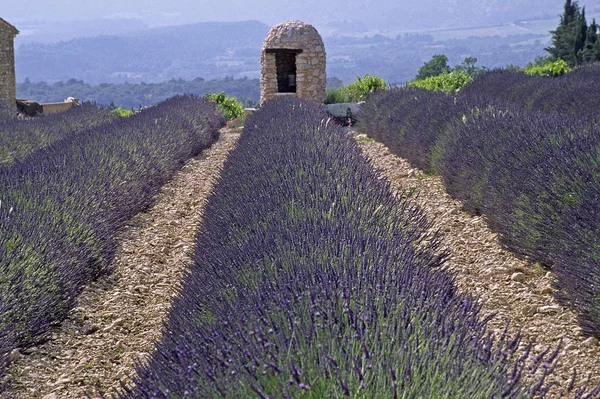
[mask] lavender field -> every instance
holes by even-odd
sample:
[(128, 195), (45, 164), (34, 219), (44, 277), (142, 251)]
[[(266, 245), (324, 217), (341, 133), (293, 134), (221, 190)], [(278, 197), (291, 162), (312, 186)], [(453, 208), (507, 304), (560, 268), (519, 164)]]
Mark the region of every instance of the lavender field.
[[(449, 253), (441, 246), (435, 220), (426, 218), (409, 191), (393, 192), (389, 182), (372, 165), (348, 130), (336, 125), (318, 105), (305, 100), (285, 98), (271, 100), (247, 120), (236, 147), (229, 154), (204, 207), (192, 253), (167, 314), (161, 336), (146, 359), (136, 362), (135, 375), (113, 398), (205, 398), (212, 397), (303, 398), (343, 397), (374, 398), (534, 398), (550, 396), (561, 345), (538, 352), (517, 334), (492, 335), (477, 296), (458, 290), (454, 276), (446, 269)], [(600, 67), (589, 66), (554, 79), (503, 71), (488, 71), (454, 95), (404, 88), (373, 93), (362, 107), (358, 129), (429, 175), (441, 174), (446, 189), (470, 213), (483, 216), (507, 249), (557, 275), (553, 292), (559, 302), (577, 313), (583, 335), (600, 338), (600, 114), (599, 97)], [(53, 330), (76, 305), (79, 294), (92, 282), (113, 272), (111, 262), (119, 245), (119, 233), (131, 218), (151, 206), (159, 190), (186, 162), (214, 143), (224, 122), (213, 103), (192, 96), (176, 97), (124, 119), (90, 104), (51, 118), (0, 123), (0, 373), (7, 373), (11, 354), (50, 339)], [(559, 388), (566, 397), (589, 398), (600, 396), (600, 386), (581, 384), (575, 373)]]

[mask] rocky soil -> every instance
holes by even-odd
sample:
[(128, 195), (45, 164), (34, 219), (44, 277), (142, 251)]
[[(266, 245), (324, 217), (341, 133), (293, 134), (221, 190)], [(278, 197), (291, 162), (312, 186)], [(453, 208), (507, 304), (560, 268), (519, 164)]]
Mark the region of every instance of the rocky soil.
[[(46, 344), (14, 354), (15, 359), (6, 378), (13, 384), (13, 390), (4, 397), (14, 399), (69, 399), (111, 397), (134, 373), (134, 364), (147, 358), (154, 341), (160, 338), (160, 330), (183, 270), (189, 262), (204, 204), (230, 150), (235, 146), (241, 130), (225, 128), (214, 146), (188, 162), (172, 181), (164, 186), (154, 206), (133, 218), (122, 235), (122, 243), (115, 260), (116, 274), (93, 283), (81, 296), (78, 305), (63, 324), (53, 332), (51, 340)], [(357, 139), (365, 154), (391, 183), (394, 190), (418, 190), (417, 201), (442, 234), (444, 247), (452, 254), (447, 266), (455, 276), (459, 289), (481, 298), (484, 314), (497, 313), (488, 326), (499, 334), (511, 319), (510, 332), (522, 331), (524, 344), (535, 339), (534, 350), (539, 352), (548, 347), (554, 348), (561, 341), (564, 348), (553, 381), (557, 384), (550, 397), (559, 397), (571, 378), (573, 366), (577, 368), (580, 383), (590, 377), (593, 383), (600, 382), (600, 346), (597, 340), (583, 337), (572, 312), (559, 306), (553, 298), (551, 285), (554, 276), (537, 265), (518, 259), (500, 246), (497, 235), (488, 229), (484, 218), (471, 215), (462, 211), (460, 202), (453, 200), (445, 193), (442, 180), (438, 177), (427, 176), (412, 167), (404, 160), (389, 153), (386, 147), (358, 134)]]

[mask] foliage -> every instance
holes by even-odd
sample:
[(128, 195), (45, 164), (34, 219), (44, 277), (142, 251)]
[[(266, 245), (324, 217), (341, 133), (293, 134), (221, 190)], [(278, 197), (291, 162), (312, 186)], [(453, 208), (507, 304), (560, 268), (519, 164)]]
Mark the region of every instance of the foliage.
[(420, 68), (415, 78), (417, 81), (426, 79), (427, 78), (437, 76), (443, 73), (450, 73), (451, 69), (448, 65), (448, 57), (445, 55), (434, 55), (431, 60), (425, 63)]
[[(52, 325), (63, 320), (86, 283), (99, 276), (111, 272), (111, 260), (117, 245), (116, 234), (128, 219), (149, 205), (161, 186), (180, 168), (185, 161), (213, 143), (223, 122), (214, 105), (203, 99), (188, 96), (173, 98), (130, 117), (95, 125), (96, 110), (65, 113), (56, 118), (46, 117), (37, 121), (19, 121), (21, 129), (54, 130), (53, 124), (60, 121), (66, 127), (90, 123), (90, 129), (82, 126), (42, 149), (31, 153), (25, 160), (0, 169), (0, 314), (0, 368), (4, 368), (7, 354), (16, 347), (23, 348), (45, 339)], [(68, 117), (78, 118), (77, 123), (68, 124)], [(80, 119), (86, 115), (91, 119)]]
[(242, 117), (244, 113), (242, 104), (238, 102), (235, 98), (231, 97), (227, 97), (224, 92), (216, 94), (208, 92), (205, 94), (205, 98), (216, 103), (218, 107), (223, 114), (226, 120), (230, 121), (237, 118)]
[(357, 76), (357, 80), (351, 84), (337, 88), (328, 89), (326, 95), (325, 104), (333, 104), (363, 101), (368, 95), (376, 91), (386, 89), (386, 84), (384, 80), (377, 76), (371, 76), (365, 73), (364, 77)]
[(541, 65), (529, 65), (524, 69), (524, 73), (531, 75), (538, 75), (542, 76), (555, 77), (560, 76), (570, 71), (570, 68), (566, 62), (560, 59)]
[[(525, 67), (527, 68), (535, 66), (542, 66), (550, 63), (554, 60), (552, 56), (550, 55), (545, 55), (543, 56), (539, 56), (535, 57), (534, 61), (528, 62)], [(525, 68), (520, 68), (523, 69)]]
[(361, 128), (385, 143), (390, 149), (426, 171), (440, 173), (450, 194), (463, 201), (464, 207), (472, 212), (485, 214), (492, 228), (499, 232), (502, 242), (516, 253), (553, 268), (557, 275), (557, 299), (575, 310), (586, 333), (600, 338), (600, 272), (597, 267), (600, 262), (600, 209), (592, 204), (600, 197), (600, 128), (598, 121), (598, 78), (600, 67), (581, 67), (560, 78), (551, 79), (504, 71), (495, 71), (476, 79), (454, 98), (443, 94), (412, 89), (393, 90), (373, 97), (361, 109)]
[(355, 102), (364, 101), (367, 97), (370, 94), (377, 91), (386, 89), (386, 84), (384, 80), (377, 76), (370, 76), (369, 74), (365, 74), (364, 77), (357, 76), (356, 81), (351, 84), (347, 86), (347, 91), (350, 102)]
[(453, 92), (457, 92), (474, 79), (465, 71), (461, 70), (459, 71), (445, 72), (439, 75), (426, 78), (422, 80), (416, 80), (408, 83), (407, 87), (416, 87), (436, 91), (440, 91), (448, 93)]
[[(126, 398), (213, 397), (268, 397), (331, 398), (346, 396), (360, 398), (390, 397), (423, 398), (461, 397), (472, 398), (544, 396), (544, 381), (537, 387), (523, 386), (519, 381), (527, 354), (517, 360), (518, 340), (502, 337), (495, 343), (486, 333), (475, 299), (459, 294), (449, 273), (441, 268), (445, 255), (439, 252), (439, 242), (418, 208), (405, 196), (396, 197), (363, 156), (353, 139), (336, 125), (325, 122), (326, 116), (317, 105), (296, 99), (277, 98), (252, 117), (223, 170), (222, 177), (208, 200), (192, 266), (171, 309), (162, 339), (148, 364), (139, 366), (137, 386), (121, 396)], [(553, 363), (556, 352), (546, 362)]]
[(517, 72), (523, 72), (524, 68), (522, 67), (511, 64), (509, 64), (502, 68), (502, 69), (506, 71)]
[(128, 110), (121, 108), (123, 107), (119, 107), (111, 111), (112, 112), (118, 115), (119, 117), (124, 118), (131, 116), (135, 113), (134, 112), (133, 110)]
[(115, 120), (117, 116), (104, 107), (100, 107), (90, 103), (84, 103), (80, 106), (74, 107), (64, 112), (31, 119), (19, 120), (15, 116), (4, 122), (0, 121), (0, 167), (21, 161), (30, 154), (53, 143), (85, 129), (97, 127)]
[[(445, 61), (441, 58), (436, 62), (447, 66), (441, 69), (443, 72), (420, 79), (418, 78), (406, 84), (409, 87), (416, 87), (429, 90), (447, 92), (445, 93), (457, 92), (468, 83), (472, 81), (474, 77), (479, 76), (487, 71), (485, 66), (479, 67), (475, 66), (478, 58), (472, 57), (466, 57), (462, 63), (451, 69), (446, 65), (447, 57)], [(433, 56), (436, 57), (444, 57), (446, 56)], [(434, 73), (432, 69), (430, 73)], [(427, 75), (428, 73), (422, 74)]]
[(346, 103), (350, 102), (348, 91), (348, 86), (341, 86), (343, 87), (328, 89), (326, 95), (325, 104), (331, 104)]

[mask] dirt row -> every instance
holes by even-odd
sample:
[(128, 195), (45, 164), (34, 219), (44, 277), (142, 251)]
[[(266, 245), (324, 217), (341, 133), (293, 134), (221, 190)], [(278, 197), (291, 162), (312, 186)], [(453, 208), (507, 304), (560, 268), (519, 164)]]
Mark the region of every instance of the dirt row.
[[(81, 296), (78, 305), (63, 324), (54, 331), (50, 342), (15, 355), (17, 359), (6, 377), (14, 388), (4, 397), (14, 399), (69, 399), (110, 397), (134, 375), (134, 362), (146, 360), (155, 340), (160, 339), (160, 330), (183, 270), (189, 262), (204, 204), (228, 154), (235, 146), (240, 133), (240, 129), (223, 129), (220, 139), (209, 149), (187, 163), (171, 182), (164, 186), (153, 207), (134, 217), (122, 235), (122, 243), (115, 260), (116, 274), (91, 284)], [(364, 135), (356, 134), (357, 140), (366, 155), (399, 194), (403, 189), (418, 190), (417, 202), (442, 233), (443, 246), (452, 254), (447, 266), (455, 276), (459, 289), (480, 297), (484, 314), (497, 313), (488, 326), (499, 334), (510, 319), (510, 332), (522, 331), (524, 343), (535, 339), (534, 351), (538, 352), (562, 342), (564, 349), (553, 378), (556, 386), (549, 397), (560, 397), (572, 374), (572, 368), (577, 366), (579, 383), (590, 377), (592, 382), (600, 382), (600, 346), (597, 340), (583, 337), (572, 312), (559, 306), (551, 296), (553, 275), (534, 264), (520, 260), (500, 246), (497, 235), (488, 229), (485, 220), (461, 211), (461, 204), (448, 196), (439, 177), (427, 176)]]

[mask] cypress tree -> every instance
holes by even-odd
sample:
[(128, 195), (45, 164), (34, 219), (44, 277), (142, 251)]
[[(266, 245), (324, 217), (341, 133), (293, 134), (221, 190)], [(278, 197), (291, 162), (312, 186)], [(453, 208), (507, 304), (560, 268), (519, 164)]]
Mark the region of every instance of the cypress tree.
[(575, 40), (574, 49), (576, 56), (577, 65), (579, 65), (583, 62), (582, 57), (583, 50), (585, 45), (588, 28), (585, 16), (585, 7), (583, 7), (580, 15), (577, 21), (577, 29), (575, 33)]
[(593, 19), (587, 30), (585, 43), (582, 52), (582, 62), (589, 62), (600, 61), (600, 45), (597, 34), (598, 26), (596, 23), (595, 19)]
[(577, 1), (566, 0), (565, 2), (563, 15), (561, 16), (559, 26), (552, 32), (552, 40), (553, 46), (544, 50), (548, 51), (554, 60), (561, 59), (565, 61), (571, 66), (576, 66), (578, 63), (578, 53), (583, 47), (585, 40), (585, 35), (582, 42), (581, 39), (582, 21), (585, 25), (585, 17), (581, 18), (582, 16)]
[(595, 61), (600, 61), (600, 39), (598, 39), (594, 45), (593, 48), (593, 53), (595, 56)]

